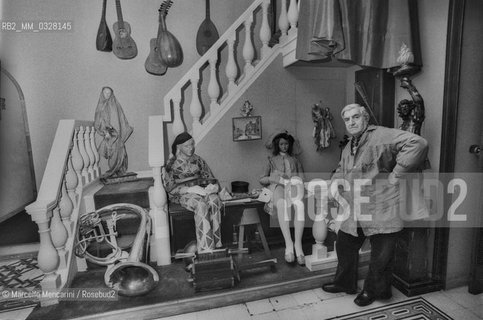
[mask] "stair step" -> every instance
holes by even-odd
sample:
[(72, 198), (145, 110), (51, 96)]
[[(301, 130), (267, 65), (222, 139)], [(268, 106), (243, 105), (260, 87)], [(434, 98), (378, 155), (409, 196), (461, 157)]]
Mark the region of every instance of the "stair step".
[(115, 184), (104, 185), (101, 189), (94, 194), (94, 202), (96, 210), (111, 204), (120, 203), (127, 203), (137, 205), (143, 208), (149, 208), (149, 188), (154, 185), (154, 180), (151, 178), (143, 178), (131, 181)]
[(27, 243), (23, 244), (16, 244), (5, 246), (0, 246), (0, 260), (4, 261), (6, 260), (19, 259), (29, 257), (37, 256), (40, 247), (40, 243)]

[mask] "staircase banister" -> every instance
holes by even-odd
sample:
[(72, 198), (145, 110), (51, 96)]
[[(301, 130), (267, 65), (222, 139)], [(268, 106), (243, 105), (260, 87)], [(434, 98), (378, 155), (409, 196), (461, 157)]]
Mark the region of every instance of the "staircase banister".
[(270, 0), (255, 0), (245, 11), (225, 32), (211, 47), (185, 74), (173, 87), (164, 97), (164, 112), (165, 118), (167, 122), (172, 121), (172, 115), (170, 105), (170, 101), (174, 95), (178, 95), (182, 88), (187, 82), (191, 81), (193, 72), (198, 72), (204, 64), (208, 62), (211, 56), (217, 53), (218, 49), (227, 41), (246, 20), (251, 15), (253, 15), (253, 12), (264, 2)]
[(32, 203), (25, 207), (25, 209), (31, 217), (32, 221), (41, 222), (46, 220), (44, 219), (50, 219), (50, 217), (47, 213), (53, 210), (57, 204), (57, 199), (52, 200), (48, 201), (42, 201), (38, 199), (36, 201)]
[(36, 201), (30, 205), (38, 208), (39, 205), (44, 206), (47, 208), (52, 208), (56, 203), (60, 192), (61, 184), (64, 178), (66, 161), (69, 154), (72, 142), (72, 138), (75, 128), (82, 126), (92, 126), (94, 121), (86, 121), (67, 119), (62, 119), (59, 122), (44, 173)]
[(149, 166), (153, 168), (156, 167), (160, 167), (164, 166), (165, 162), (164, 143), (163, 133), (164, 127), (163, 123), (167, 121), (163, 115), (157, 115), (153, 116), (149, 116), (148, 131), (149, 129), (148, 141), (148, 156)]

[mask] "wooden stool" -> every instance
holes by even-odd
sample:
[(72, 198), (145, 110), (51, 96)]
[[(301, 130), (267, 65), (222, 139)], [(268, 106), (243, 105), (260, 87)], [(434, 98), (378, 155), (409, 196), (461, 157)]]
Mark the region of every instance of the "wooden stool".
[[(256, 224), (264, 249), (267, 258), (271, 258), (271, 253), (266, 239), (264, 233), (259, 216), (258, 209), (256, 208), (246, 208), (243, 212), (242, 216), (238, 225), (239, 227), (239, 233), (238, 248), (243, 250), (244, 234), (244, 230), (246, 225)], [(239, 261), (242, 257), (242, 254), (240, 252), (238, 256)]]

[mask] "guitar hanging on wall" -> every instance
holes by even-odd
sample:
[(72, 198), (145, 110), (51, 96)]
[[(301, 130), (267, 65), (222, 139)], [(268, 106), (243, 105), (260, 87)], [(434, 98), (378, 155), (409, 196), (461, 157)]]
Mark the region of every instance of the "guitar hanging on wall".
[(166, 0), (162, 3), (165, 5), (162, 14), (160, 15), (161, 25), (161, 31), (157, 38), (157, 45), (159, 54), (162, 61), (169, 67), (176, 67), (180, 65), (183, 61), (183, 54), (182, 49), (179, 42), (173, 34), (167, 30), (166, 23), (165, 19), (168, 11), (167, 8), (169, 8), (173, 1), (171, 0)]
[(157, 39), (162, 31), (162, 20), (166, 10), (168, 10), (172, 3), (173, 2), (167, 3), (163, 2), (158, 10), (159, 14), (159, 23), (157, 37), (150, 39), (150, 51), (148, 56), (145, 62), (145, 68), (148, 73), (155, 75), (164, 75), (167, 70), (166, 64), (162, 61), (158, 51)]
[(210, 1), (206, 0), (206, 17), (200, 26), (197, 33), (196, 40), (196, 45), (197, 51), (201, 56), (219, 39), (219, 35), (215, 25), (210, 19)]
[(135, 42), (132, 38), (130, 34), (131, 30), (129, 23), (123, 20), (121, 7), (120, 0), (116, 0), (116, 6), (118, 21), (114, 23), (113, 27), (115, 35), (113, 43), (113, 52), (118, 58), (123, 59), (130, 59), (134, 58), (137, 54), (137, 47)]
[(106, 20), (106, 4), (107, 0), (103, 0), (103, 5), (101, 19), (98, 30), (96, 40), (96, 49), (99, 51), (109, 52), (112, 51), (112, 38), (107, 25)]

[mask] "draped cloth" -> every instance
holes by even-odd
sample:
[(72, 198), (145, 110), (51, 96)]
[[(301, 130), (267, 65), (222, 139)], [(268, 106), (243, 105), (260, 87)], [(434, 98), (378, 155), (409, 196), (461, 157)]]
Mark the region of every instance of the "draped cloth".
[(335, 59), (367, 67), (386, 68), (391, 68), (401, 65), (397, 60), (399, 52), (405, 44), (414, 55), (414, 64), (421, 65), (421, 61), (417, 7), (417, 0), (305, 0), (300, 2), (299, 22), (296, 55), (297, 59), (306, 61)]
[[(95, 114), (95, 119), (94, 124), (96, 131), (102, 138), (98, 148), (99, 153), (108, 160), (109, 169), (102, 176), (102, 178), (121, 176), (126, 173), (128, 165), (127, 153), (125, 147), (125, 143), (133, 131), (126, 118), (121, 106), (115, 97), (112, 89), (108, 87), (104, 87), (101, 92)], [(110, 90), (110, 94), (106, 94), (106, 90)]]

